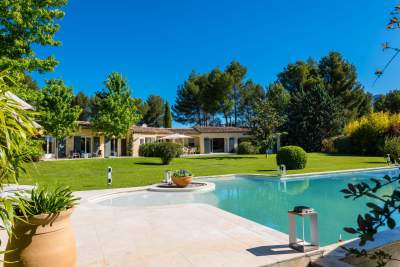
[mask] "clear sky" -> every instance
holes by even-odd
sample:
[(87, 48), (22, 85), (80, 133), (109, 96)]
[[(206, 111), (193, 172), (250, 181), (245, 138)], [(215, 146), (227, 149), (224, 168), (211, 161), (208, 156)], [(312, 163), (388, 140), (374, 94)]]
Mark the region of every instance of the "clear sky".
[(61, 22), (61, 30), (56, 35), (64, 44), (59, 48), (37, 48), (40, 56), (54, 54), (60, 63), (55, 72), (44, 75), (33, 75), (42, 86), (44, 78), (62, 77), (67, 84), (73, 86), (75, 92), (83, 91), (89, 95), (103, 87), (103, 82), (108, 74), (113, 71), (118, 71), (127, 77), (134, 96), (144, 98), (151, 94), (158, 94), (173, 103), (177, 86), (182, 84), (192, 70), (200, 72), (208, 71), (217, 66), (224, 68), (231, 60), (238, 60), (248, 68), (248, 77), (265, 86), (276, 79), (276, 75), (290, 62), (311, 57), (318, 59), (332, 50), (339, 51), (350, 61), (356, 65), (360, 80), (367, 90), (375, 94), (385, 92), (391, 89), (400, 88), (400, 56), (373, 88), (374, 69), (383, 66), (393, 53), (381, 51), (381, 43), (387, 41), (400, 47), (400, 31), (389, 31), (384, 29), (389, 18), (388, 14), (398, 2), (394, 0), (290, 0), (170, 0), (140, 0), (71, 0), (65, 9), (66, 15)]

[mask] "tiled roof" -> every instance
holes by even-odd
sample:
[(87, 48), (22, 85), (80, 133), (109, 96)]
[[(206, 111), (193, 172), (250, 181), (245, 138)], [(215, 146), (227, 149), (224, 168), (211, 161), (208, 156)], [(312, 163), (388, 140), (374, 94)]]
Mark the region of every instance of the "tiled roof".
[(248, 133), (250, 129), (238, 127), (205, 127), (183, 128), (163, 128), (149, 127), (133, 126), (132, 128), (133, 132), (137, 133), (152, 134), (170, 134), (177, 133), (181, 134), (194, 135), (202, 133)]
[(236, 127), (202, 127), (198, 126), (200, 127), (194, 127), (198, 132), (203, 133), (248, 133), (250, 129), (246, 128)]
[(152, 134), (171, 134), (175, 133), (169, 128), (165, 128), (149, 127), (148, 127), (134, 126), (130, 129), (132, 129), (134, 133), (142, 133), (147, 134), (145, 133)]
[(196, 129), (192, 128), (170, 128), (170, 129), (173, 133), (184, 134), (188, 135), (192, 134), (194, 135), (199, 133)]

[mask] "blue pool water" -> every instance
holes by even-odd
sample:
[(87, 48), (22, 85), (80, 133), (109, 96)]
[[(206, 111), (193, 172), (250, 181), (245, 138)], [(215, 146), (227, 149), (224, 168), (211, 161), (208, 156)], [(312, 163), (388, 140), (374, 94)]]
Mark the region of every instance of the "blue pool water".
[[(352, 173), (332, 174), (299, 177), (285, 181), (266, 177), (244, 176), (236, 176), (225, 178), (215, 178), (205, 179), (205, 181), (216, 183), (216, 191), (205, 193), (164, 193), (143, 191), (115, 198), (102, 201), (102, 205), (125, 206), (147, 206), (188, 203), (206, 203), (280, 231), (288, 233), (288, 220), (287, 211), (298, 205), (304, 205), (314, 208), (319, 214), (319, 232), (321, 245), (326, 245), (337, 242), (341, 234), (343, 240), (357, 237), (344, 233), (343, 226), (356, 226), (356, 218), (358, 213), (364, 213), (368, 211), (365, 204), (374, 201), (366, 198), (355, 200), (345, 199), (340, 190), (346, 187), (349, 182), (356, 183), (363, 181), (367, 181), (371, 178), (382, 179), (385, 175), (396, 176), (400, 174), (398, 169), (384, 170)], [(389, 186), (383, 190), (383, 194), (392, 192), (393, 188)], [(395, 221), (400, 222), (399, 215)], [(306, 230), (306, 238), (310, 235)]]

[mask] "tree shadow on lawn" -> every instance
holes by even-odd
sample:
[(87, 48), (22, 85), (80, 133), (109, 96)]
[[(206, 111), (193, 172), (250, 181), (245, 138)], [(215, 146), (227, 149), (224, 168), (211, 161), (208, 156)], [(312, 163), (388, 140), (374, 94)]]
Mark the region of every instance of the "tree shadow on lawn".
[(244, 157), (240, 156), (237, 157), (233, 156), (208, 156), (204, 157), (181, 157), (185, 159), (198, 160), (211, 160), (209, 159), (224, 160), (226, 159), (231, 160), (250, 159), (257, 159), (257, 157), (252, 156), (248, 157)]
[(371, 164), (384, 164), (387, 162), (383, 161), (367, 161), (364, 163)]
[(269, 172), (276, 171), (278, 170), (272, 169), (266, 169), (264, 170), (256, 170), (256, 172)]
[(160, 162), (135, 162), (135, 164), (140, 165), (156, 166), (158, 166), (165, 165)]

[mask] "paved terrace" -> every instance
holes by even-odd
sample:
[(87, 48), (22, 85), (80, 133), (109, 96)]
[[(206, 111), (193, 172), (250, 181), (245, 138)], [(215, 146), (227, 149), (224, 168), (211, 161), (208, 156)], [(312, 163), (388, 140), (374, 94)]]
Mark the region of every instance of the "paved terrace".
[[(302, 253), (296, 252), (287, 247), (288, 236), (282, 233), (235, 215), (205, 204), (191, 204), (138, 208), (104, 206), (87, 200), (99, 194), (122, 191), (118, 189), (114, 190), (90, 191), (76, 193), (83, 198), (81, 204), (77, 208), (72, 219), (77, 240), (78, 252), (78, 266), (84, 267), (97, 266), (208, 266), (305, 266), (309, 261), (309, 257)], [(286, 260), (295, 260), (290, 263)]]

